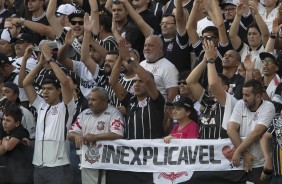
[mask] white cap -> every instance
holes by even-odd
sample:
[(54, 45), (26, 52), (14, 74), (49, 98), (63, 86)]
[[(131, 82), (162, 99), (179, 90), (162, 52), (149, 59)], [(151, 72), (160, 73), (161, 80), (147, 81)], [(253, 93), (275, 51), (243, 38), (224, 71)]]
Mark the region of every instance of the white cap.
[(223, 0), (222, 4), (221, 2), (221, 7), (223, 8), (227, 5), (232, 5), (236, 6), (241, 2), (238, 0)]
[(63, 4), (59, 6), (57, 10), (57, 12), (62, 14), (67, 15), (67, 16), (76, 11), (76, 7), (71, 4)]

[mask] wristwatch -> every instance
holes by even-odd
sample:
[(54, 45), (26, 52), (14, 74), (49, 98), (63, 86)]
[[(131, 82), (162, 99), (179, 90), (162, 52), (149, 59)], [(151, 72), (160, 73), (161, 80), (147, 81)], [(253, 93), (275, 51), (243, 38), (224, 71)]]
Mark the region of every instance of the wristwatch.
[(136, 60), (132, 57), (130, 57), (129, 59), (128, 57), (127, 63), (129, 64), (135, 61)]
[(213, 63), (211, 64), (215, 63), (215, 59), (214, 58), (211, 58), (207, 59), (206, 63)]
[(48, 60), (47, 63), (50, 64), (50, 62), (54, 62), (56, 61), (52, 58)]
[(276, 39), (277, 38), (277, 34), (271, 32), (269, 37), (273, 39)]

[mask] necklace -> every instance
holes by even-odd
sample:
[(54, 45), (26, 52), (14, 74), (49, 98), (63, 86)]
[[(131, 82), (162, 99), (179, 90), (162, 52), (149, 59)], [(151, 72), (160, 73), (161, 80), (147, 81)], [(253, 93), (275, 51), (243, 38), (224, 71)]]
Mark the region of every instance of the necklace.
[(42, 15), (38, 17), (33, 17), (32, 15), (32, 21), (36, 22), (43, 18), (44, 16), (45, 18), (46, 13), (44, 11)]

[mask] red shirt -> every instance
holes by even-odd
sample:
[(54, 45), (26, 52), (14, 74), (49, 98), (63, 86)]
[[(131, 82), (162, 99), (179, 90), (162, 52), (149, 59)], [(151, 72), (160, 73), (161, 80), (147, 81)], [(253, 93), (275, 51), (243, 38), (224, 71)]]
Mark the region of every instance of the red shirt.
[(186, 124), (186, 126), (179, 130), (178, 127), (179, 129), (179, 124), (175, 125), (172, 130), (170, 134), (172, 136), (176, 138), (182, 139), (197, 138), (199, 137), (199, 126), (196, 122), (192, 121), (190, 123)]

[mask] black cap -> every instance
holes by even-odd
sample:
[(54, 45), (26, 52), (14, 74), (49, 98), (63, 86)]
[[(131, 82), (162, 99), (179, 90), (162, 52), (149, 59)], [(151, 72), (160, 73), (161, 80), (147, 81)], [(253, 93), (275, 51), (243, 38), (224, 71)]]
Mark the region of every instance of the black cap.
[(20, 41), (27, 42), (28, 43), (32, 43), (33, 44), (34, 43), (34, 39), (33, 38), (30, 34), (26, 33), (22, 33), (19, 37), (13, 39), (13, 41), (14, 43), (19, 40)]
[(68, 16), (69, 20), (70, 20), (75, 17), (78, 17), (83, 18), (85, 13), (83, 10), (76, 10), (76, 11), (72, 13), (69, 15)]
[(12, 64), (12, 63), (6, 55), (0, 54), (0, 65), (8, 64)]
[(9, 81), (4, 83), (4, 87), (6, 87), (11, 89), (15, 92), (13, 93), (19, 94), (19, 87), (14, 83)]
[(276, 53), (272, 52), (261, 52), (259, 55), (260, 59), (263, 60), (267, 57), (272, 58), (276, 63), (278, 66), (278, 55)]
[(182, 107), (186, 108), (187, 109), (194, 108), (193, 105), (193, 101), (189, 98), (185, 96), (181, 95), (177, 95), (174, 99), (174, 101), (172, 103), (173, 106)]

